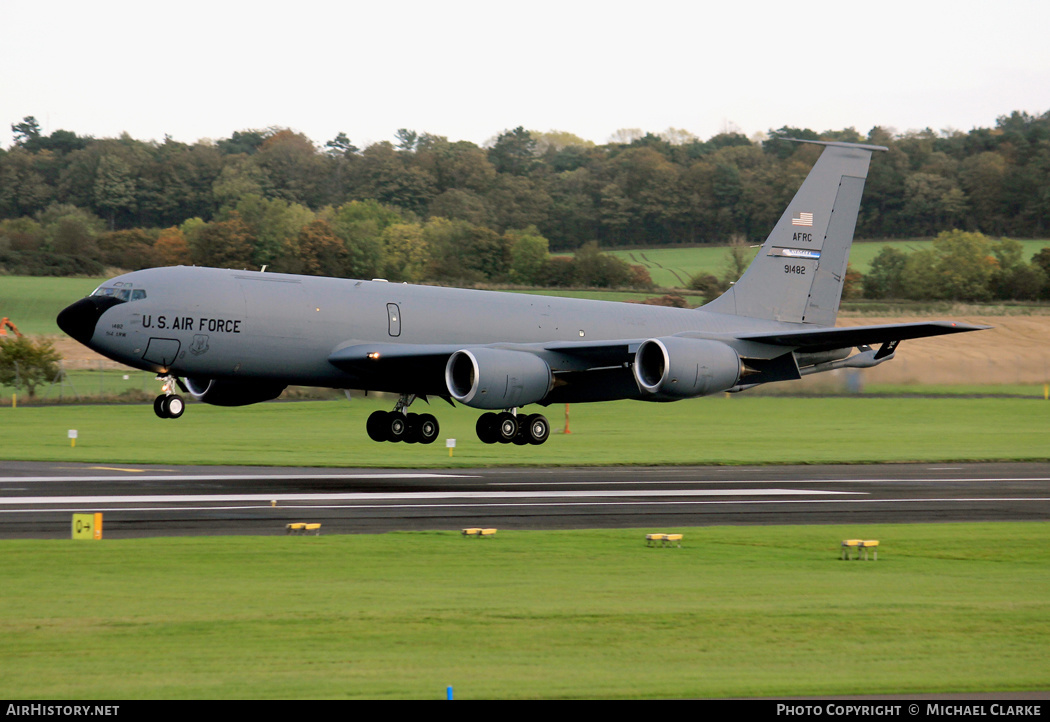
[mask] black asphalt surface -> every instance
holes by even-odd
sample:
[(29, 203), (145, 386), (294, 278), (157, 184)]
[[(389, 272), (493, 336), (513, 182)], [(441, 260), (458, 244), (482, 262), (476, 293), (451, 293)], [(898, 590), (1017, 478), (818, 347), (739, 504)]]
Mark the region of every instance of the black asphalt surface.
[(180, 467), (4, 462), (0, 471), (0, 538), (69, 538), (73, 512), (103, 512), (104, 538), (231, 534), (280, 535), (290, 522), (321, 522), (323, 534), (448, 529), (481, 526), (506, 529), (659, 528), (728, 524), (811, 524), (1050, 520), (1050, 463), (929, 464), (723, 467), (498, 468), (451, 470), (303, 469), (259, 467)]

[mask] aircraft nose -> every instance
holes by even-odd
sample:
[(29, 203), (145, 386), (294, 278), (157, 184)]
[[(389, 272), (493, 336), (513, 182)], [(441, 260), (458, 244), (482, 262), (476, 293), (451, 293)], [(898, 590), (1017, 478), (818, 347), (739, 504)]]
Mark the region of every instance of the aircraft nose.
[(61, 311), (56, 320), (58, 325), (66, 334), (87, 345), (93, 336), (97, 322), (103, 313), (109, 308), (121, 302), (113, 297), (91, 296), (79, 300)]

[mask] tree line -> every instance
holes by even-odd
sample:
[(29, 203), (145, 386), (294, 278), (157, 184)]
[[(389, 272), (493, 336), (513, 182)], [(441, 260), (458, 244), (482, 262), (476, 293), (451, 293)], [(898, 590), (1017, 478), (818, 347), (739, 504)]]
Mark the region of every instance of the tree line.
[[(129, 137), (95, 139), (59, 129), (46, 136), (32, 116), (12, 125), (14, 145), (0, 151), (0, 263), (10, 272), (63, 274), (175, 262), (205, 263), (402, 280), (502, 281), (545, 284), (622, 285), (645, 281), (641, 273), (596, 251), (597, 247), (760, 241), (768, 232), (820, 153), (819, 147), (779, 141), (781, 137), (869, 142), (890, 148), (873, 159), (856, 232), (859, 238), (929, 236), (949, 227), (996, 236), (1045, 237), (1050, 226), (1050, 116), (1015, 112), (998, 118), (995, 128), (895, 134), (877, 126), (864, 137), (852, 129), (824, 132), (784, 127), (753, 141), (738, 133), (723, 133), (704, 141), (674, 128), (658, 134), (625, 129), (600, 146), (567, 133), (508, 130), (483, 146), (401, 128), (390, 141), (357, 148), (343, 132), (322, 146), (289, 129), (244, 130), (213, 142), (142, 141)], [(582, 267), (550, 255), (585, 248)]]

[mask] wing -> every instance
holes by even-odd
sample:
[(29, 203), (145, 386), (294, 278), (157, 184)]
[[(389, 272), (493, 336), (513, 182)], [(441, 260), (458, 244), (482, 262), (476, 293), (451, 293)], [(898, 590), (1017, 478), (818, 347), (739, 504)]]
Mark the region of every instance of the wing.
[[(350, 343), (338, 349), (328, 357), (329, 363), (356, 378), (355, 388), (430, 396), (450, 399), (446, 370), (450, 358), (458, 352), (491, 349), (523, 353), (540, 358), (546, 363), (555, 379), (554, 387), (561, 387), (574, 381), (575, 387), (583, 374), (588, 378), (586, 400), (604, 400), (608, 398), (621, 398), (635, 390), (629, 370), (624, 373), (643, 339), (590, 342), (560, 342), (517, 344), (509, 343), (483, 344), (424, 344)], [(559, 393), (551, 397), (560, 400)]]
[[(467, 344), (407, 344), (351, 342), (335, 351), (327, 358), (334, 366), (356, 378), (355, 388), (438, 397), (451, 400), (449, 380), (445, 373), (452, 355), (465, 351), (493, 350), (522, 353), (542, 359), (549, 369), (550, 391), (544, 403), (567, 401), (594, 401), (634, 397), (639, 392), (630, 368), (636, 361), (636, 351), (649, 339), (618, 339), (598, 341), (574, 342)], [(984, 329), (990, 327), (939, 321), (843, 328), (825, 328), (727, 335), (684, 332), (675, 336), (719, 341), (735, 349), (744, 363), (748, 385), (792, 379), (831, 368), (872, 366), (891, 358), (900, 341)], [(505, 355), (505, 370), (513, 374), (519, 364)], [(848, 356), (854, 346), (861, 353)], [(868, 347), (882, 344), (878, 352)], [(510, 355), (522, 361), (523, 356)]]

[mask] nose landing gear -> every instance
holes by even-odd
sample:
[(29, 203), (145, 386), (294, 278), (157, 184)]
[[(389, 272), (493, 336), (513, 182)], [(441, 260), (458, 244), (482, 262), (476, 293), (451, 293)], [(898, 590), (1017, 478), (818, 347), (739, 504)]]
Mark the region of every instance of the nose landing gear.
[(175, 419), (181, 417), (185, 409), (185, 402), (182, 396), (175, 393), (175, 388), (179, 381), (174, 377), (169, 375), (167, 376), (158, 376), (158, 380), (164, 381), (163, 389), (163, 393), (155, 398), (154, 405), (155, 414), (160, 418), (165, 419)]

